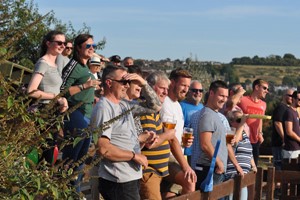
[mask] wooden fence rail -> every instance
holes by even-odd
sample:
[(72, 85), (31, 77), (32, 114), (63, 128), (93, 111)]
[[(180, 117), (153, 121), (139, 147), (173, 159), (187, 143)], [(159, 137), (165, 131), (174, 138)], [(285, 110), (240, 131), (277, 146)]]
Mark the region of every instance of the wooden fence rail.
[(18, 84), (22, 83), (26, 84), (29, 83), (33, 70), (23, 66), (7, 61), (4, 61), (0, 63), (0, 71), (4, 77), (14, 81), (14, 83)]
[(253, 171), (247, 174), (246, 174), (243, 179), (241, 176), (237, 176), (233, 179), (224, 182), (213, 187), (213, 191), (205, 193), (205, 192), (196, 191), (192, 193), (186, 194), (171, 199), (174, 200), (199, 200), (218, 199), (227, 196), (233, 193), (233, 199), (240, 199), (241, 189), (241, 188), (246, 187), (250, 188), (249, 189), (249, 197), (251, 196), (252, 199), (261, 199), (261, 192), (257, 192), (257, 196), (254, 197), (254, 188), (256, 181), (256, 177), (263, 177), (263, 171), (260, 167), (260, 169), (256, 175)]
[[(171, 199), (174, 200), (213, 200), (221, 198), (233, 193), (233, 200), (240, 200), (241, 188), (248, 186), (248, 200), (261, 200), (264, 192), (265, 196), (265, 200), (274, 200), (274, 192), (276, 183), (280, 183), (280, 187), (281, 193), (280, 199), (285, 200), (300, 200), (300, 170), (294, 170), (299, 168), (300, 162), (299, 163), (292, 160), (289, 165), (285, 165), (290, 167), (290, 169), (278, 170), (276, 172), (274, 167), (269, 167), (266, 171), (259, 167), (257, 173), (250, 172), (250, 173), (245, 175), (243, 179), (239, 176), (237, 176), (233, 179), (214, 186), (212, 192), (204, 193), (205, 192), (196, 191), (192, 193), (179, 196)], [(266, 178), (264, 178), (264, 170), (266, 173)]]

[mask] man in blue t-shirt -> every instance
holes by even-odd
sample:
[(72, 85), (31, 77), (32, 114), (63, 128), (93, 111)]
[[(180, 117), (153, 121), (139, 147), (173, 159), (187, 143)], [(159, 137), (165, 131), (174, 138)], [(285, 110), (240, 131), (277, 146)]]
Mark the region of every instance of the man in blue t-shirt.
[[(182, 108), (184, 119), (184, 127), (189, 127), (192, 114), (202, 109), (204, 104), (200, 103), (203, 95), (203, 91), (202, 84), (198, 81), (194, 80), (191, 84), (185, 100), (181, 101), (180, 104)], [(191, 160), (190, 162), (192, 152), (192, 148), (190, 147), (186, 147), (184, 150), (184, 155), (186, 155), (188, 159), (188, 163), (191, 164)]]

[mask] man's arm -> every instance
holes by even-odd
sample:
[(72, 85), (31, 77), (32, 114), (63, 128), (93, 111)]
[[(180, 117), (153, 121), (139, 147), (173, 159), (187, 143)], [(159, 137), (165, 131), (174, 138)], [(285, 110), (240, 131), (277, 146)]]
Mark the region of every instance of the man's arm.
[[(211, 160), (212, 160), (215, 148), (214, 150), (214, 148), (212, 144), (211, 145), (212, 132), (201, 132), (203, 133), (199, 133), (200, 143), (201, 149), (207, 154), (210, 159)], [(217, 155), (216, 162), (216, 168), (215, 172), (219, 174), (221, 174), (225, 172), (224, 166), (222, 162), (218, 156)]]
[(184, 156), (183, 157), (182, 149), (177, 138), (175, 136), (173, 139), (169, 140), (170, 145), (172, 154), (173, 154), (176, 159), (181, 167), (185, 174), (185, 177), (191, 180), (193, 181), (191, 182), (196, 182), (197, 178), (197, 177), (194, 171), (192, 170)]
[(125, 162), (133, 160), (133, 161), (146, 167), (148, 166), (148, 162), (147, 159), (144, 155), (140, 154), (130, 151), (121, 149), (111, 144), (110, 141), (107, 137), (100, 137), (98, 140), (99, 151), (102, 156), (107, 159), (113, 161), (118, 161), (122, 162), (123, 161)]
[(279, 136), (283, 139), (281, 140), (284, 140), (284, 132), (282, 122), (278, 121), (275, 121), (274, 124), (275, 128), (277, 132), (278, 134), (279, 132)]
[(246, 92), (243, 87), (240, 87), (237, 92), (237, 93), (232, 95), (228, 101), (226, 103), (226, 110), (227, 112), (232, 110), (239, 102), (244, 93)]
[(258, 132), (258, 141), (261, 143), (259, 144), (263, 143), (264, 139), (262, 132), (262, 126), (263, 122), (261, 118), (260, 121)]
[(175, 133), (175, 129), (164, 129), (164, 132), (158, 135), (156, 142), (152, 143), (149, 143), (145, 144), (145, 147), (149, 149), (157, 148), (158, 147), (164, 143), (166, 141), (173, 139), (175, 136), (176, 138)]
[(292, 138), (294, 140), (298, 142), (300, 142), (300, 138), (293, 130), (293, 122), (289, 121), (285, 121), (285, 128), (286, 134)]

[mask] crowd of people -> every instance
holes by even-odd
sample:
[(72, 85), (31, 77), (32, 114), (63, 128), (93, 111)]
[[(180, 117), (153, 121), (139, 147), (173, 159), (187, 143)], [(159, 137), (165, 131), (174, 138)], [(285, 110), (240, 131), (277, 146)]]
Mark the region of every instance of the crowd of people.
[[(62, 149), (62, 159), (77, 162), (85, 156), (91, 143), (91, 136), (84, 130), (89, 129), (98, 131), (98, 154), (102, 156), (99, 166), (99, 191), (103, 198), (108, 200), (147, 199), (165, 199), (197, 190), (201, 190), (201, 184), (205, 179), (209, 170), (217, 141), (221, 141), (219, 151), (216, 158), (215, 169), (213, 173), (213, 184), (218, 184), (231, 178), (238, 174), (242, 176), (251, 171), (255, 171), (258, 163), (259, 147), (264, 140), (262, 130), (262, 119), (250, 118), (249, 114), (265, 115), (266, 105), (264, 99), (268, 93), (268, 82), (259, 78), (253, 82), (251, 94), (244, 96), (245, 90), (239, 82), (228, 86), (224, 81), (219, 80), (213, 81), (205, 93), (200, 80), (193, 80), (190, 72), (182, 68), (172, 70), (169, 76), (163, 71), (158, 71), (145, 75), (140, 66), (134, 65), (133, 57), (126, 57), (123, 61), (119, 55), (113, 55), (109, 59), (95, 53), (96, 45), (91, 34), (80, 34), (73, 41), (67, 40), (62, 32), (56, 31), (51, 31), (44, 37), (41, 47), (41, 57), (36, 63), (32, 77), (28, 87), (28, 94), (33, 98), (39, 99), (42, 106), (47, 105), (51, 100), (55, 100), (61, 114), (70, 108), (77, 106), (65, 120), (63, 130), (53, 134), (58, 135), (71, 142), (77, 137), (83, 137), (75, 146), (71, 143)], [(299, 106), (300, 94), (291, 90), (287, 90), (280, 105), (275, 109), (273, 117), (274, 123), (273, 141), (274, 165), (279, 168), (282, 158), (292, 158), (299, 155), (300, 128), (297, 110)], [(42, 158), (49, 162), (52, 157), (50, 148), (44, 150)], [(72, 183), (79, 193), (82, 174)], [(230, 130), (235, 130), (235, 137), (226, 142), (226, 136)], [(99, 130), (102, 124), (115, 118), (106, 130)], [(185, 126), (193, 129), (193, 135), (185, 138)], [(242, 188), (242, 199), (247, 199), (247, 188)], [(82, 163), (74, 169), (80, 171), (83, 167)], [(53, 140), (49, 141), (53, 147)]]

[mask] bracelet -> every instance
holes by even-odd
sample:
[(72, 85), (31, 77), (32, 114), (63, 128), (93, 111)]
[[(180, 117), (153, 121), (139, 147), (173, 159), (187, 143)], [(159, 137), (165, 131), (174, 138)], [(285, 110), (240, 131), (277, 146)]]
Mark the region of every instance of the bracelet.
[(77, 86), (79, 87), (81, 91), (85, 89), (84, 88), (83, 84), (81, 84)]
[(131, 162), (135, 157), (135, 153), (136, 152), (132, 151), (133, 157), (132, 155)]

